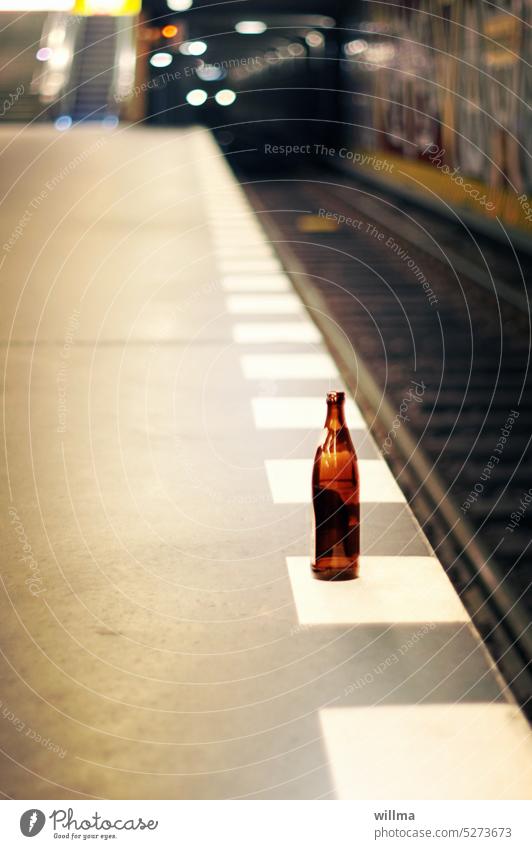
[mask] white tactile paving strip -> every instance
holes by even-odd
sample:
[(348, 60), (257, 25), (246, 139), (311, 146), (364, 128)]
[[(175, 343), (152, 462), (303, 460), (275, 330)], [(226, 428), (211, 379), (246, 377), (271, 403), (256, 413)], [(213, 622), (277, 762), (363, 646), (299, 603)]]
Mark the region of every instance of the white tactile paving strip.
[(217, 257), (225, 260), (230, 259), (241, 259), (245, 258), (256, 259), (269, 259), (275, 256), (271, 248), (267, 247), (256, 241), (252, 244), (240, 245), (237, 243), (226, 243), (223, 238), (219, 238), (215, 241), (216, 253)]
[(242, 292), (251, 293), (264, 292), (268, 293), (291, 292), (291, 286), (287, 277), (282, 274), (272, 274), (268, 275), (260, 274), (233, 274), (231, 275), (224, 275), (221, 279), (221, 286), (224, 291), (229, 292)]
[[(492, 684), (499, 696), (492, 701), (466, 703), (467, 692), (449, 696), (439, 703), (422, 703), (412, 694), (413, 704), (373, 704), (360, 683), (345, 691), (356, 702), (323, 708), (319, 712), (323, 739), (335, 794), (339, 799), (494, 798), (528, 798), (532, 789), (530, 770), (532, 751), (530, 729), (520, 710), (500, 692), (496, 677)], [(250, 398), (256, 431), (318, 430), (323, 426), (324, 399), (305, 390), (306, 382), (324, 378), (343, 388), (336, 368), (314, 327), (311, 333), (300, 300), (283, 284), (283, 295), (265, 294), (279, 291), (279, 268), (242, 192), (234, 190), (234, 179), (212, 140), (205, 136), (203, 142), (211, 158), (210, 186), (224, 191), (224, 214), (219, 213), (217, 200), (213, 200), (209, 215), (225, 291), (239, 293), (226, 297), (226, 309), (233, 316), (246, 315), (245, 321), (234, 320), (233, 343), (243, 346), (239, 362), (246, 380), (297, 380), (301, 395)], [(401, 671), (403, 627), (411, 634), (419, 622), (450, 629), (448, 643), (456, 641), (476, 657), (478, 679), (494, 676), (492, 662), (486, 657), (468, 615), (439, 562), (427, 545), (427, 556), (361, 556), (361, 578), (354, 582), (328, 583), (311, 580), (308, 552), (285, 558), (300, 629), (341, 626), (353, 632), (353, 653), (363, 652), (368, 628), (374, 629), (373, 642), (388, 634), (388, 660), (394, 656)], [(265, 469), (273, 502), (278, 505), (309, 504), (312, 459), (265, 458)], [(405, 498), (384, 460), (360, 460), (361, 501), (378, 509), (385, 504), (406, 505)], [(440, 679), (440, 645), (419, 668), (415, 666), (399, 680), (404, 703), (410, 677), (415, 678), (428, 663)], [(352, 431), (368, 431), (358, 407), (349, 398), (346, 417)], [(249, 354), (247, 345), (269, 344), (267, 353)], [(237, 239), (228, 224), (228, 217), (242, 221)], [(302, 322), (294, 325), (283, 317), (291, 313), (301, 313)], [(455, 670), (441, 667), (442, 686)], [(264, 249), (253, 259), (252, 243), (260, 244)], [(362, 627), (364, 636), (357, 650), (357, 635)], [(287, 342), (297, 346), (293, 353), (285, 351)], [(246, 244), (245, 254), (238, 254), (238, 243)], [(283, 352), (276, 353), (276, 343), (284, 343)], [(308, 353), (301, 352), (301, 344), (309, 344)], [(379, 667), (365, 674), (375, 677)], [(520, 781), (508, 781), (518, 773)]]
[(314, 353), (258, 354), (244, 354), (240, 359), (244, 376), (249, 379), (303, 380), (319, 378), (326, 379), (338, 379), (337, 367), (327, 353)]
[[(334, 770), (337, 796), (342, 799), (526, 799), (530, 773), (530, 749), (527, 743), (527, 725), (517, 707), (504, 703), (482, 704), (438, 704), (378, 706), (322, 710), (320, 714), (323, 733)], [(527, 782), (512, 781), (516, 776), (529, 777)]]
[(334, 363), (328, 354), (313, 352), (309, 354), (245, 354), (239, 359), (245, 376), (251, 380), (261, 379), (278, 380), (311, 380), (317, 378), (338, 378), (338, 371)]
[[(261, 322), (236, 323), (233, 328), (233, 339), (238, 344), (260, 344), (281, 342), (298, 343), (309, 343), (320, 344), (320, 338), (317, 328), (311, 322), (302, 321), (298, 322)], [(319, 398), (321, 404), (323, 408), (323, 398)], [(280, 419), (277, 419), (277, 426)]]
[[(310, 483), (312, 471), (312, 459), (268, 459), (264, 462), (273, 501), (277, 504), (310, 504), (311, 498), (311, 492)], [(382, 459), (375, 460), (359, 460), (360, 486), (360, 503), (404, 503), (404, 496), (387, 465)]]
[[(280, 422), (284, 429), (315, 430), (322, 429), (324, 416), (324, 399), (320, 396), (276, 396), (272, 397), (256, 397), (251, 400), (255, 424), (258, 430), (269, 429), (280, 429)], [(347, 397), (345, 405), (346, 418), (352, 430), (357, 429), (365, 429), (366, 425), (357, 406), (351, 399)], [(308, 341), (317, 341), (313, 339)]]
[(280, 273), (281, 267), (279, 261), (272, 258), (267, 258), (259, 259), (250, 257), (246, 259), (229, 259), (221, 258), (218, 263), (222, 273), (227, 274), (241, 273), (245, 274), (256, 273), (260, 274), (273, 273)]
[(379, 622), (386, 623), (447, 622), (467, 622), (470, 618), (449, 581), (437, 558), (428, 556), (361, 556), (360, 568), (365, 580), (345, 582), (322, 582), (309, 580), (310, 557), (287, 557), (287, 565), (300, 625), (320, 625), (341, 624), (356, 625)]
[(226, 299), (227, 311), (232, 314), (263, 315), (276, 315), (295, 314), (302, 313), (302, 306), (297, 296), (291, 293), (276, 295), (256, 294), (229, 295)]

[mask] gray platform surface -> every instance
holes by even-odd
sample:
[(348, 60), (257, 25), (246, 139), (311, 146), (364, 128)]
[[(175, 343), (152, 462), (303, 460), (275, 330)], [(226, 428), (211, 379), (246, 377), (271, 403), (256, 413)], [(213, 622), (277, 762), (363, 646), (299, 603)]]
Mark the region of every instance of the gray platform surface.
[(3, 387), (2, 537), (0, 755), (1, 792), (15, 798), (528, 798), (532, 786), (529, 726), (506, 692), (441, 566), (426, 542), (355, 406), (350, 404), (350, 425), (363, 468), (363, 556), (361, 580), (347, 584), (324, 584), (310, 580), (308, 558), (310, 542), (309, 463), (323, 418), (325, 392), (342, 384), (329, 357), (214, 142), (205, 131), (76, 128), (68, 132), (15, 127), (1, 129), (2, 309), (0, 319)]

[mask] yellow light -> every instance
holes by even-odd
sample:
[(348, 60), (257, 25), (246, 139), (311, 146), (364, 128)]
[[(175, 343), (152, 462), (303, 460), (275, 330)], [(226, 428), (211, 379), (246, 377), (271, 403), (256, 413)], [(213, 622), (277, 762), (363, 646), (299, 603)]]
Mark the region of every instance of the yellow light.
[(178, 32), (178, 28), (174, 25), (167, 25), (162, 28), (161, 33), (163, 37), (168, 39), (172, 38), (176, 36)]
[(141, 0), (75, 0), (73, 9), (73, 13), (81, 16), (98, 15), (122, 16), (125, 15), (135, 15), (139, 13), (141, 9)]

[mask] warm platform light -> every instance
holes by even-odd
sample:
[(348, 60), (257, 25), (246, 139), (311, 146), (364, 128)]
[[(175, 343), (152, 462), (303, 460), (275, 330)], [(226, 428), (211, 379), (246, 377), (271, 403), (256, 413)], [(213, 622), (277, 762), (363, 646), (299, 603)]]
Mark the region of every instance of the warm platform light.
[(180, 53), (184, 55), (199, 56), (206, 52), (207, 48), (207, 44), (202, 41), (186, 41), (181, 44), (179, 48)]
[(207, 92), (201, 89), (193, 89), (187, 93), (186, 98), (187, 102), (192, 106), (198, 107), (204, 104), (208, 97)]
[(229, 89), (222, 89), (215, 94), (215, 100), (219, 106), (229, 106), (235, 102), (236, 98), (236, 93)]
[(322, 34), (317, 31), (313, 30), (309, 31), (305, 37), (306, 44), (310, 47), (317, 48), (324, 45), (324, 38)]
[(178, 28), (174, 25), (167, 25), (162, 28), (161, 33), (163, 37), (168, 39), (172, 38), (176, 36), (178, 32)]
[(267, 29), (267, 24), (262, 21), (240, 21), (235, 25), (235, 29), (239, 34), (250, 35), (260, 34), (264, 33)]
[(150, 59), (150, 63), (153, 67), (158, 68), (163, 68), (169, 66), (172, 62), (172, 54), (164, 52), (160, 52), (153, 55)]

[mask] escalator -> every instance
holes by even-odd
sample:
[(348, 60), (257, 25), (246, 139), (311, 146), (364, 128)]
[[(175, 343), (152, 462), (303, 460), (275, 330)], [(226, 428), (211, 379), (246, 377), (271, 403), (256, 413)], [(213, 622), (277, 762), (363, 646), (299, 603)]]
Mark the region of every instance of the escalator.
[(80, 27), (70, 82), (69, 112), (74, 122), (94, 120), (101, 120), (107, 116), (116, 114), (116, 103), (113, 103), (112, 92), (114, 83), (117, 40), (117, 18), (107, 16), (92, 16), (83, 19), (80, 23)]

